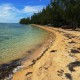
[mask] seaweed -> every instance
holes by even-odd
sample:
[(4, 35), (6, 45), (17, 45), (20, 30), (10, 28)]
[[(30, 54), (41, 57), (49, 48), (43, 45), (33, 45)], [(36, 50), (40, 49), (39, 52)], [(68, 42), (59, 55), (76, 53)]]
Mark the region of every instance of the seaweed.
[(74, 68), (75, 67), (80, 66), (80, 61), (74, 61), (76, 62), (69, 63), (68, 67), (71, 72), (75, 71)]
[(32, 72), (28, 72), (26, 75), (26, 76), (30, 74), (32, 74)]
[(30, 50), (28, 51), (27, 52), (27, 53), (32, 54), (32, 51)]
[(72, 80), (72, 77), (70, 73), (65, 73), (66, 78), (69, 78), (67, 79)]
[(13, 74), (13, 72), (12, 72), (15, 67), (16, 69), (16, 67), (21, 65), (20, 61), (19, 63), (19, 58), (18, 60), (13, 60), (11, 63), (5, 64), (0, 65), (0, 80), (2, 80), (6, 78), (7, 76), (8, 78), (10, 74)]
[(68, 43), (72, 44), (70, 43), (77, 43), (73, 41), (72, 41)]
[(79, 50), (80, 50), (80, 48), (76, 48)]
[(80, 53), (80, 51), (79, 50), (71, 49), (71, 53), (75, 53), (73, 54), (77, 53)]
[(70, 34), (65, 34), (64, 36), (70, 39), (73, 38), (77, 37)]
[(52, 50), (49, 52), (56, 52), (58, 50)]
[(61, 71), (56, 71), (59, 73), (56, 75), (61, 76), (62, 76), (64, 72), (64, 70), (59, 70)]

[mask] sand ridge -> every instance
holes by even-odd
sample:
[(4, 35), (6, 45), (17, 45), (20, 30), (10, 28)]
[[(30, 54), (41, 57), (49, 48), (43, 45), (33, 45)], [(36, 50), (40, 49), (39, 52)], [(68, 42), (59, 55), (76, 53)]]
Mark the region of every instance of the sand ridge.
[(45, 26), (44, 28), (44, 26), (34, 25), (50, 31), (55, 34), (56, 38), (55, 36), (55, 41), (53, 42), (51, 47), (47, 50), (46, 51), (44, 54), (44, 55), (41, 56), (39, 60), (36, 61), (33, 65), (26, 67), (14, 74), (13, 79), (11, 80), (80, 80), (80, 32), (78, 31), (74, 31), (66, 30), (55, 28)]

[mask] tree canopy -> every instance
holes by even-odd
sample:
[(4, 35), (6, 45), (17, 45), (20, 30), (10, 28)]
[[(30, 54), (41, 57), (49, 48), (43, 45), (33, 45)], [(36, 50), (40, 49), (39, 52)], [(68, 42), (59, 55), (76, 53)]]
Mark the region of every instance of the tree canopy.
[(47, 4), (49, 5), (45, 7), (47, 8), (43, 8), (43, 10), (41, 12), (35, 13), (29, 18), (28, 16), (28, 18), (24, 18), (20, 20), (20, 23), (23, 24), (31, 24), (29, 23), (44, 25), (51, 24), (56, 27), (60, 27), (64, 25), (69, 25), (76, 26), (74, 25), (79, 26), (80, 26), (80, 0), (51, 0), (50, 4)]

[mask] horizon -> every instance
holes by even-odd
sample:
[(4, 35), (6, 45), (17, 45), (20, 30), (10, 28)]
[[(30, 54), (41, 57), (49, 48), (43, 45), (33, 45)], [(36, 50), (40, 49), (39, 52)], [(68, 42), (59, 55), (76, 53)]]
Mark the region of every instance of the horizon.
[(50, 0), (43, 0), (45, 1), (41, 0), (32, 0), (34, 1), (28, 0), (24, 0), (26, 1), (20, 0), (15, 1), (17, 0), (12, 1), (14, 0), (3, 0), (1, 1), (0, 2), (0, 23), (18, 23), (20, 19), (26, 17), (26, 18), (32, 16), (34, 13), (38, 13), (40, 11), (50, 3)]

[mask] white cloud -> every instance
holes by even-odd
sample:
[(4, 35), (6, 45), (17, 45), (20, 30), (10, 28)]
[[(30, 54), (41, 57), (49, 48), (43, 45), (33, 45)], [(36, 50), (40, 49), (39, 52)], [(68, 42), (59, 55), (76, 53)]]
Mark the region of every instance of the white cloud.
[(9, 4), (3, 4), (1, 5), (0, 6), (0, 22), (10, 22), (14, 21), (13, 22), (17, 20), (15, 20), (16, 18), (17, 12), (18, 12), (17, 8), (16, 8), (13, 6)]
[(11, 22), (18, 22), (20, 18), (30, 16), (34, 13), (38, 13), (36, 12), (41, 11), (44, 6), (40, 5), (42, 6), (24, 6), (24, 8), (22, 9), (20, 9), (11, 4), (1, 4), (0, 7), (0, 22), (5, 22), (3, 23), (8, 22), (6, 23)]
[(0, 5), (0, 17), (6, 17), (11, 15), (12, 13), (11, 14), (12, 9), (13, 8), (8, 5)]
[(40, 11), (41, 11), (44, 6), (25, 6), (23, 10), (24, 13), (36, 13)]

